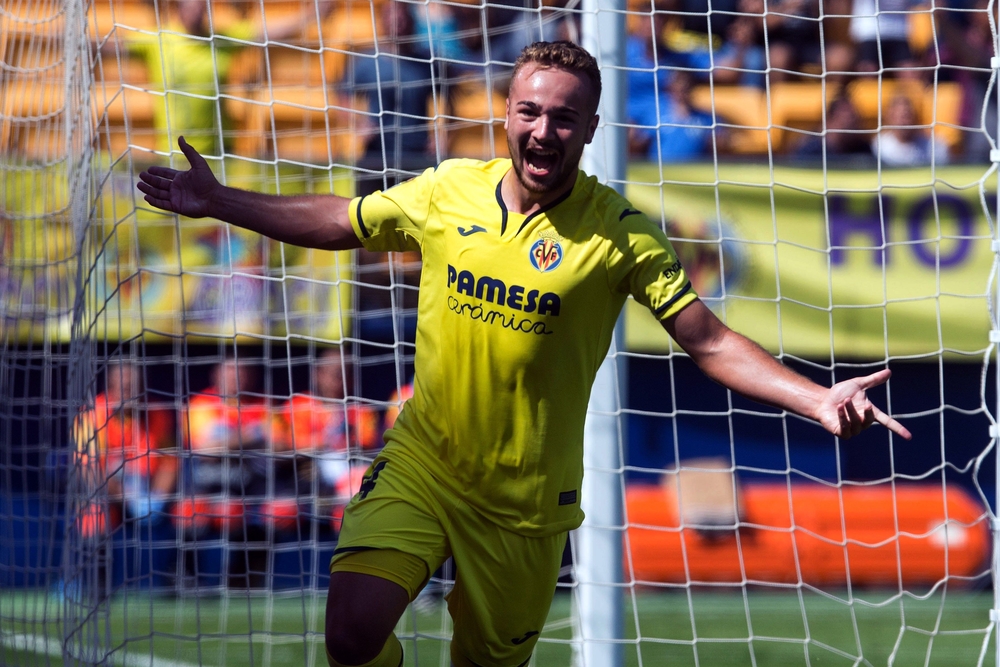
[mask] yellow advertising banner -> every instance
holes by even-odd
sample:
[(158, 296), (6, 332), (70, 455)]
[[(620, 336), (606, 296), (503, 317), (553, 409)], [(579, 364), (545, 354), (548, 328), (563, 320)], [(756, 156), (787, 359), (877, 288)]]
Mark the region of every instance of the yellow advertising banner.
[[(139, 337), (154, 341), (181, 336), (202, 340), (235, 336), (305, 339), (336, 343), (349, 331), (352, 271), (350, 254), (288, 247), (212, 219), (192, 220), (154, 211), (142, 202), (131, 172), (110, 172), (100, 185), (87, 225), (73, 226), (66, 176), (57, 170), (39, 170), (8, 181), (3, 189), (3, 231), (0, 235), (0, 334), (19, 340), (70, 340), (74, 307), (78, 313), (79, 335), (119, 341)], [(228, 182), (249, 189), (292, 193), (332, 191), (349, 196), (354, 186), (349, 174), (303, 174), (300, 170), (277, 174), (274, 166), (229, 165)]]
[[(663, 221), (698, 294), (733, 328), (761, 343), (770, 351), (821, 360), (842, 359), (926, 358), (937, 354), (978, 360), (988, 344), (988, 291), (995, 258), (987, 209), (995, 212), (996, 178), (982, 165), (874, 171), (827, 171), (745, 164), (659, 166), (654, 164), (630, 167), (626, 196), (655, 221)], [(664, 351), (670, 348), (669, 337), (647, 311), (630, 300), (626, 315), (626, 348), (639, 351)]]
[[(663, 221), (700, 296), (731, 326), (775, 352), (817, 359), (927, 358), (938, 354), (975, 360), (988, 344), (987, 295), (994, 259), (988, 211), (995, 205), (995, 178), (981, 165), (881, 171), (839, 171), (747, 164), (659, 165), (638, 163), (629, 169), (626, 196), (655, 221)], [(139, 200), (131, 172), (108, 170), (83, 238), (73, 223), (64, 173), (51, 169), (26, 171), (4, 183), (0, 205), (0, 335), (15, 340), (69, 340), (76, 293), (77, 257), (84, 257), (82, 335), (117, 340), (134, 338), (269, 336), (339, 341), (349, 330), (351, 266), (348, 255), (282, 246), (214, 220), (188, 220), (152, 211)], [(250, 189), (351, 194), (350, 173), (274, 173), (273, 167), (243, 165), (228, 165), (228, 182)], [(645, 310), (630, 301), (626, 314), (626, 347), (634, 351), (669, 350), (669, 337)]]

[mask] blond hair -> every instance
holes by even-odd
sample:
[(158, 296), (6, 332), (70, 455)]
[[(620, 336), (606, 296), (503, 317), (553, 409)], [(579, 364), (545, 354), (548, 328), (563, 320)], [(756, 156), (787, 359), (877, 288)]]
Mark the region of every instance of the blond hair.
[(536, 42), (525, 47), (521, 52), (514, 64), (512, 78), (516, 78), (520, 70), (527, 65), (532, 64), (542, 68), (555, 68), (582, 75), (589, 80), (593, 94), (593, 108), (596, 112), (602, 89), (600, 69), (596, 60), (587, 50), (574, 43), (567, 41), (556, 41), (554, 42)]

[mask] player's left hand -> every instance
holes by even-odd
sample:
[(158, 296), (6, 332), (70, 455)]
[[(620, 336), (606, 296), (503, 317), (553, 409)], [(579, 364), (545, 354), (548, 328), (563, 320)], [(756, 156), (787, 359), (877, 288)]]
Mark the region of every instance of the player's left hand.
[(830, 432), (844, 440), (857, 435), (877, 421), (894, 433), (908, 440), (912, 437), (908, 429), (873, 405), (866, 395), (866, 389), (886, 383), (892, 372), (886, 369), (865, 377), (857, 378), (838, 383), (830, 388), (818, 409), (818, 420)]

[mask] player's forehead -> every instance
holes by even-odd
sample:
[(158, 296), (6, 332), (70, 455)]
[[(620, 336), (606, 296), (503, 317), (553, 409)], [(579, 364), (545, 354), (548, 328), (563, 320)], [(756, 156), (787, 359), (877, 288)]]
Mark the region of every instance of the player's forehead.
[(508, 97), (513, 107), (519, 104), (528, 104), (546, 109), (566, 107), (585, 113), (591, 105), (591, 85), (586, 76), (581, 73), (557, 67), (529, 63), (520, 69), (512, 80)]

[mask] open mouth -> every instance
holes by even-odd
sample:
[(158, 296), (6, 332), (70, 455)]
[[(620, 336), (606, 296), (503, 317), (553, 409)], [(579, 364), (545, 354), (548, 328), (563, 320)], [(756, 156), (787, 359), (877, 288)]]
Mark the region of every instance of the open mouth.
[(537, 177), (544, 177), (550, 175), (555, 168), (559, 158), (558, 152), (550, 149), (536, 148), (530, 148), (525, 151), (525, 158), (526, 168), (528, 172)]

